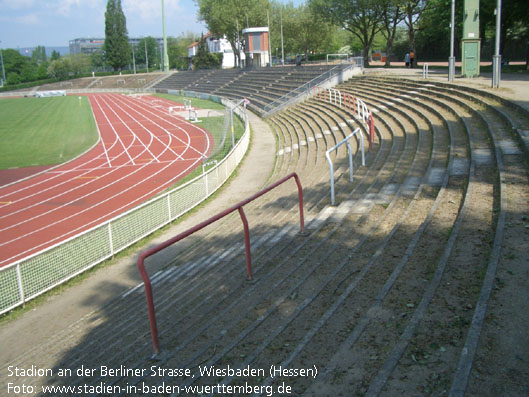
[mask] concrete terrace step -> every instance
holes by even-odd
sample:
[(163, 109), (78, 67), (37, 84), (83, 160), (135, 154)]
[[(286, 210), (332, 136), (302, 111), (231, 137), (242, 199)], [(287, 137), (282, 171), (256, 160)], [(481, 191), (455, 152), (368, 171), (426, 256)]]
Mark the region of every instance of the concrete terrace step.
[[(245, 282), (242, 230), (236, 213), (198, 236), (179, 256), (168, 260), (168, 266), (152, 276), (163, 352), (152, 362), (142, 286), (138, 285), (123, 296), (17, 360), (17, 365), (31, 363), (43, 367), (98, 367), (102, 361), (110, 367), (147, 368), (154, 364), (164, 368), (191, 368), (195, 377), (150, 376), (143, 374), (75, 378), (73, 384), (108, 384), (122, 387), (172, 385), (250, 385), (279, 387), (285, 381), (296, 394), (315, 395), (442, 394), (464, 390), (475, 395), (494, 388), (504, 377), (493, 373), (484, 381), (472, 364), (500, 374), (508, 359), (490, 363), (487, 349), (478, 343), (480, 331), (501, 347), (502, 336), (495, 332), (493, 319), (507, 320), (500, 307), (510, 302), (501, 285), (489, 307), (495, 317), (491, 320), (484, 316), (497, 271), (512, 288), (527, 286), (526, 277), (507, 277), (508, 266), (516, 266), (516, 258), (528, 258), (522, 244), (518, 248), (510, 241), (527, 232), (522, 217), (528, 210), (528, 167), (516, 131), (525, 129), (526, 117), (497, 99), (443, 86), (381, 78), (359, 78), (337, 87), (363, 99), (375, 113), (377, 141), (365, 167), (358, 166), (359, 156), (355, 155), (355, 181), (350, 183), (343, 149), (333, 156), (336, 162), (337, 206), (329, 206), (328, 167), (322, 153), (359, 125), (349, 111), (313, 98), (270, 117), (269, 121), (279, 141), (274, 176), (279, 177), (295, 170), (301, 174), (306, 200), (308, 236), (297, 234), (297, 195), (286, 185), (245, 209), (251, 224), (255, 283)], [(201, 375), (196, 366), (264, 369), (276, 364), (286, 368), (318, 368), (318, 377), (232, 377), (228, 373), (213, 377)], [(501, 326), (511, 338), (524, 323), (525, 312)], [(72, 379), (46, 378), (46, 384), (71, 384)], [(43, 379), (22, 377), (12, 381), (38, 385)], [(523, 392), (523, 385), (503, 384), (514, 395)], [(501, 248), (510, 253), (499, 261)]]

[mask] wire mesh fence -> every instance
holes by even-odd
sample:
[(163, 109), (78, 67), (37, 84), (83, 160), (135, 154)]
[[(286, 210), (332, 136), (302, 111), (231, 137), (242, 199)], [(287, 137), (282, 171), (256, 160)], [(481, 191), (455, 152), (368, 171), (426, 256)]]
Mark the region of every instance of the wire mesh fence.
[[(238, 107), (235, 111), (243, 130), (236, 144), (232, 147), (231, 140), (227, 139), (229, 128), (229, 110), (220, 112), (219, 120), (206, 122), (205, 127), (212, 128), (211, 133), (221, 139), (214, 149), (215, 160), (214, 164), (202, 168), (203, 172), (191, 180), (113, 219), (49, 248), (0, 269), (0, 315), (49, 290), (109, 258), (181, 216), (211, 195), (226, 181), (241, 161), (249, 146), (250, 136), (248, 120), (245, 113)], [(231, 102), (219, 97), (213, 97), (215, 101), (221, 102), (230, 108), (234, 106)], [(213, 162), (211, 155), (208, 162)]]

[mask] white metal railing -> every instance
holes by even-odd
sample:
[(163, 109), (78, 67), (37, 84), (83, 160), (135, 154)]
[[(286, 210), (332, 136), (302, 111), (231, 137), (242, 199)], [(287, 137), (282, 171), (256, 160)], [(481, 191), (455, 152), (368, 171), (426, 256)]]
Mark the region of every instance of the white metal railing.
[(268, 104), (263, 108), (263, 117), (266, 117), (299, 101), (305, 97), (310, 95), (312, 89), (317, 86), (324, 84), (333, 79), (336, 75), (345, 74), (345, 72), (355, 68), (359, 68), (363, 70), (363, 57), (359, 57), (357, 58), (353, 58), (346, 64), (342, 64), (338, 65), (317, 77)]
[(422, 75), (424, 79), (428, 79), (429, 71), (429, 65), (428, 63), (424, 63), (423, 66), (423, 71)]
[(326, 151), (325, 155), (329, 164), (330, 170), (331, 201), (331, 205), (335, 204), (334, 174), (334, 168), (332, 160), (330, 157), (330, 153), (336, 150), (344, 144), (346, 144), (348, 153), (350, 182), (353, 182), (353, 168), (352, 149), (349, 141), (353, 136), (357, 135), (360, 137), (361, 147), (362, 162), (362, 166), (365, 166), (364, 138), (360, 128), (357, 128), (349, 135), (340, 142), (331, 148)]
[[(248, 119), (243, 109), (238, 108), (234, 111), (245, 123), (245, 133), (223, 160), (219, 161), (217, 165), (187, 183), (148, 201), (114, 218), (62, 242), (0, 269), (0, 315), (47, 291), (106, 260), (160, 228), (176, 219), (199, 204), (217, 190), (226, 181), (236, 168), (246, 153), (250, 140), (250, 132)], [(229, 105), (231, 102), (223, 98), (217, 97), (213, 99)]]
[(317, 86), (313, 88), (313, 97), (335, 105), (341, 108), (343, 107), (352, 112), (355, 116), (357, 118), (365, 124), (369, 130), (369, 138), (370, 150), (373, 143), (374, 143), (375, 129), (375, 122), (372, 113), (364, 102), (360, 98), (356, 98), (347, 92), (343, 92), (333, 88), (324, 88)]

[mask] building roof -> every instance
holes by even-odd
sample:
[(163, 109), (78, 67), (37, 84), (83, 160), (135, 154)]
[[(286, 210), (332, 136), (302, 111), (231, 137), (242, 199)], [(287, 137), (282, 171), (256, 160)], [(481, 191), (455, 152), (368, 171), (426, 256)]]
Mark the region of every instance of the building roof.
[(242, 30), (243, 35), (244, 34), (249, 33), (260, 33), (269, 32), (269, 28), (267, 27), (255, 27), (251, 28), (246, 28)]

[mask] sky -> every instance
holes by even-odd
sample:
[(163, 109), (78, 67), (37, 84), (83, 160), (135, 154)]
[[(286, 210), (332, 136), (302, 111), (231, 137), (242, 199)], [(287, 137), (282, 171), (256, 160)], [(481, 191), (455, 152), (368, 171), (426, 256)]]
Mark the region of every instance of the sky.
[[(70, 40), (78, 38), (104, 37), (104, 15), (106, 8), (107, 0), (0, 0), (0, 48), (20, 48), (33, 47), (40, 45), (51, 47), (61, 46), (68, 46)], [(162, 37), (161, 16), (161, 0), (122, 0), (122, 7), (127, 20), (127, 26), (129, 37), (153, 36)], [(165, 0), (166, 32), (168, 36), (178, 36), (189, 31), (195, 33), (207, 32), (206, 26), (202, 23), (197, 21), (197, 6), (193, 0)], [(296, 6), (305, 0), (294, 0)]]

